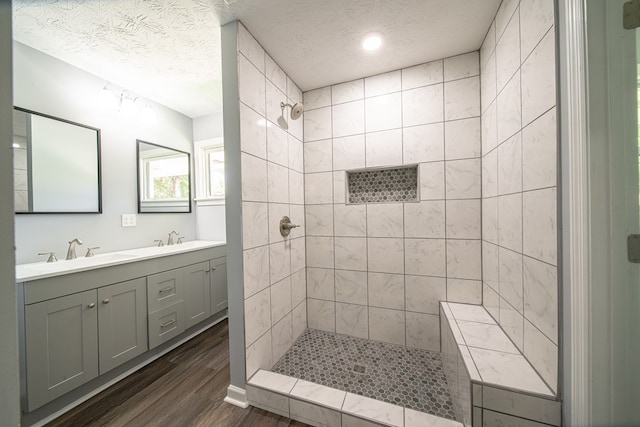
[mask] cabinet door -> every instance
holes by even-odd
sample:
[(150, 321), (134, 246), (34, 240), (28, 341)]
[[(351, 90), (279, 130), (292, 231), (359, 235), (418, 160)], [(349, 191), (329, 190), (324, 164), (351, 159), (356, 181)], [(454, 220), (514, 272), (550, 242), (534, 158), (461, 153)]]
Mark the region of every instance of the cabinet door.
[(184, 290), (185, 320), (186, 318), (185, 327), (188, 328), (211, 316), (211, 309), (210, 286), (209, 282), (210, 268), (209, 261), (188, 266), (183, 268)]
[(218, 313), (218, 312), (227, 308), (228, 307), (227, 294), (227, 280), (226, 257), (216, 258), (210, 262), (211, 266), (211, 310), (212, 314)]
[(143, 353), (148, 349), (147, 328), (147, 309), (146, 278), (137, 279), (104, 287), (98, 289), (98, 300), (99, 356), (100, 374), (103, 374), (113, 368)]
[(28, 410), (31, 411), (64, 394), (98, 376), (97, 294), (95, 289), (88, 291), (25, 306), (25, 328)]

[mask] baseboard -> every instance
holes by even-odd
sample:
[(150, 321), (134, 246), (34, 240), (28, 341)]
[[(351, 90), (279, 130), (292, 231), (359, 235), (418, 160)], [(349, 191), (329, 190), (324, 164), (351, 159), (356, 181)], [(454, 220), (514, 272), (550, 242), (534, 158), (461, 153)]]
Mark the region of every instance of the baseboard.
[(245, 390), (235, 386), (229, 385), (227, 389), (227, 395), (224, 399), (225, 402), (229, 403), (242, 408), (245, 409), (249, 406), (247, 399)]

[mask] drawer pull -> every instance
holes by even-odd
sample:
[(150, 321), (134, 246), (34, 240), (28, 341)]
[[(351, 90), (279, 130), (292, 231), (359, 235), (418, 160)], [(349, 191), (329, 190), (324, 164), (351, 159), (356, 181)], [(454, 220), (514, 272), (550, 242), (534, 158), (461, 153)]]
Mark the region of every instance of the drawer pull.
[(169, 326), (177, 322), (175, 321), (177, 320), (173, 319), (169, 321), (160, 325), (161, 328), (164, 328)]
[(170, 291), (174, 289), (174, 287), (172, 286), (164, 288), (163, 288), (159, 290), (159, 293), (162, 293)]
[(88, 304), (88, 308), (92, 309), (96, 306), (95, 302), (91, 302), (93, 303)]
[(108, 304), (110, 303), (110, 299), (108, 298), (104, 299), (103, 302), (102, 300), (103, 304)]

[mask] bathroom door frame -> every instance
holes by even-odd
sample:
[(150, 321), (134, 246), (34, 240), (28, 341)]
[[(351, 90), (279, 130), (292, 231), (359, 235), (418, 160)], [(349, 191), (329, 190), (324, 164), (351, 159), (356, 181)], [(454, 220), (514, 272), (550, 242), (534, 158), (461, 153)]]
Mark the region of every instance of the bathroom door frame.
[[(562, 368), (564, 396), (563, 418), (566, 425), (632, 424), (640, 420), (634, 419), (632, 395), (638, 396), (638, 369), (632, 362), (632, 355), (639, 355), (637, 333), (631, 325), (638, 322), (638, 310), (631, 303), (638, 299), (638, 265), (626, 261), (626, 233), (638, 233), (638, 206), (628, 200), (637, 201), (637, 145), (634, 159), (629, 154), (637, 140), (637, 74), (635, 53), (635, 32), (622, 29), (622, 0), (558, 0), (560, 105), (562, 215), (563, 291)], [(587, 57), (598, 58), (589, 63)]]

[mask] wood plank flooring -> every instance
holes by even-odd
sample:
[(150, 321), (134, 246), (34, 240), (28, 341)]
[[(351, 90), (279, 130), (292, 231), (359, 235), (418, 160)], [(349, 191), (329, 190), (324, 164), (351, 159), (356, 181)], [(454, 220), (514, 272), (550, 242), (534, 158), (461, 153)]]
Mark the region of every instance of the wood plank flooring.
[(290, 426), (301, 427), (306, 425), (253, 407), (242, 409), (223, 401), (229, 381), (228, 322), (225, 320), (89, 400), (48, 424), (48, 426), (164, 426), (177, 427), (234, 426), (281, 427)]

